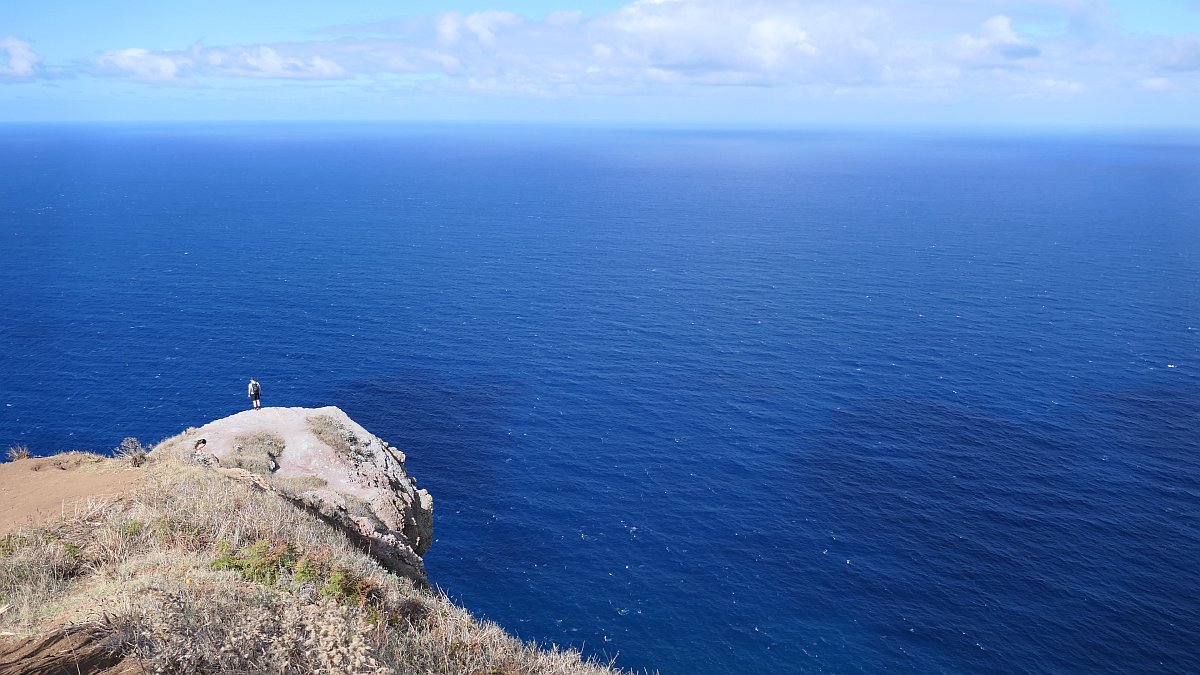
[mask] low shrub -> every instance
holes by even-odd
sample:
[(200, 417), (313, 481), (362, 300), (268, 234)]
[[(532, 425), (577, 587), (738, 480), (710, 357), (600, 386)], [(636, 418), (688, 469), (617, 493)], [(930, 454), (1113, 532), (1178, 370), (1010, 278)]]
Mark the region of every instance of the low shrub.
[(113, 453), (114, 457), (127, 462), (134, 467), (140, 467), (146, 462), (148, 455), (148, 451), (142, 445), (138, 439), (134, 437), (127, 437), (121, 441), (120, 445), (114, 449)]
[(270, 541), (263, 539), (243, 548), (236, 553), (230, 552), (231, 546), (226, 542), (221, 542), (218, 546), (219, 556), (212, 564), (213, 570), (234, 570), (247, 580), (271, 586), (276, 585), (283, 574), (291, 572), (300, 558), (299, 554), (290, 544), (280, 541)]

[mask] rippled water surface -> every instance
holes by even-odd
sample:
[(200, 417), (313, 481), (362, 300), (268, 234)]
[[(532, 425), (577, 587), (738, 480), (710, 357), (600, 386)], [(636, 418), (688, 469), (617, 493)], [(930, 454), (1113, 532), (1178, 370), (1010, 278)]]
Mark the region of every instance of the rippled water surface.
[(667, 674), (870, 672), (1200, 672), (1200, 642), (1200, 145), (1195, 138), (682, 133), (580, 130), (260, 126), (243, 128), (3, 127), (0, 142), (0, 444), (25, 443), (36, 451), (111, 448), (129, 434), (153, 441), (245, 407), (244, 381), (260, 379), (266, 405), (335, 405), (409, 454), (409, 470), (435, 495), (437, 541), (426, 559), (432, 578), (463, 604), (528, 639), (571, 645), (629, 668), (656, 668)]

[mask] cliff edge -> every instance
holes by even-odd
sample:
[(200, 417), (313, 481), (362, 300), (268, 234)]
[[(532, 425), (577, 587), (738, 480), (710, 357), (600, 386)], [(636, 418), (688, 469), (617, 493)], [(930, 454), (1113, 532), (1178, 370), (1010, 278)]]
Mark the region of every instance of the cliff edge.
[(618, 672), (580, 657), (578, 652), (526, 643), (448, 601), (428, 584), (421, 557), (432, 541), (432, 498), (405, 472), (405, 454), (363, 429), (336, 407), (318, 408), (271, 408), (243, 412), (184, 432), (147, 451), (129, 438), (115, 458), (77, 452), (0, 463), (0, 491), (7, 519), (0, 531), (0, 675), (91, 672), (107, 675), (165, 672), (214, 673), (545, 673), (583, 675)]
[[(190, 430), (155, 447), (152, 454), (170, 453), (208, 464), (230, 477), (245, 480), (294, 500), (346, 534), (358, 545), (392, 571), (421, 582), (427, 582), (421, 557), (429, 549), (433, 535), (433, 500), (427, 491), (418, 488), (405, 468), (406, 455), (366, 430), (335, 406), (319, 408), (265, 408), (245, 411)], [(201, 438), (205, 441), (198, 450), (195, 446)]]

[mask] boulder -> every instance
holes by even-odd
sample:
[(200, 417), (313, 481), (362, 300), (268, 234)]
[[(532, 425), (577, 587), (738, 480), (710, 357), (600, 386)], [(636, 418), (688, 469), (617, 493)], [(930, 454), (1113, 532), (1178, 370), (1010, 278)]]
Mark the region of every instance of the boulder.
[(406, 455), (364, 429), (335, 406), (319, 408), (265, 408), (245, 411), (210, 423), (172, 439), (171, 446), (186, 444), (189, 449), (200, 438), (207, 440), (203, 448), (204, 460), (224, 473), (282, 494), (344, 532), (357, 544), (391, 570), (427, 585), (422, 558), (432, 542), (432, 496), (418, 487), (405, 468)]

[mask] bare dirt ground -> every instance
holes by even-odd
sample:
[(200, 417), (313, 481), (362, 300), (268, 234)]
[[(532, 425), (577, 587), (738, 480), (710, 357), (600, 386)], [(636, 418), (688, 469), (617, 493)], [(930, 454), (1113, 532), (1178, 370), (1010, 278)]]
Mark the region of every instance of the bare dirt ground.
[(0, 675), (77, 675), (84, 672), (93, 675), (139, 675), (146, 672), (133, 658), (126, 656), (125, 651), (114, 645), (107, 644), (104, 636), (82, 630), (59, 630), (48, 636), (20, 641), (6, 641), (0, 638)]
[(119, 461), (86, 453), (68, 453), (45, 458), (32, 458), (0, 464), (0, 537), (27, 525), (40, 523), (65, 513), (73, 512), (76, 505), (91, 497), (112, 498), (133, 488), (142, 475)]

